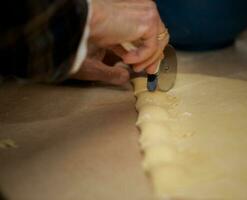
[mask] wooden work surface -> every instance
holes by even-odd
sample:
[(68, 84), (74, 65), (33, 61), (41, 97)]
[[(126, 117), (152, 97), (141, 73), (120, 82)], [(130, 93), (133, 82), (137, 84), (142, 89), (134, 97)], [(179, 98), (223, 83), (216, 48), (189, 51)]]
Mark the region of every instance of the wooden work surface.
[(148, 199), (151, 193), (146, 178), (141, 169), (141, 157), (138, 146), (138, 132), (135, 126), (136, 114), (134, 107), (135, 100), (130, 86), (125, 89), (112, 88), (103, 86), (82, 87), (81, 84), (70, 86), (52, 86), (5, 83), (0, 90), (1, 98), (0, 102), (1, 118), (0, 138), (10, 138), (16, 142), (18, 148), (0, 150), (0, 181), (1, 189), (9, 199), (18, 200), (70, 200), (122, 199)]
[[(136, 116), (135, 107), (135, 100), (130, 84), (124, 88), (119, 88), (100, 85), (83, 86), (80, 84), (59, 86), (33, 85), (24, 83), (9, 82), (1, 84), (0, 90), (0, 139), (11, 138), (19, 148), (0, 149), (0, 191), (10, 200), (121, 200), (152, 200), (152, 192), (147, 178), (141, 169), (141, 156), (138, 145), (138, 131), (135, 126)], [(179, 73), (203, 73), (214, 76), (224, 76), (247, 80), (247, 42), (244, 36), (237, 42), (235, 47), (231, 47), (220, 51), (204, 53), (179, 53)]]

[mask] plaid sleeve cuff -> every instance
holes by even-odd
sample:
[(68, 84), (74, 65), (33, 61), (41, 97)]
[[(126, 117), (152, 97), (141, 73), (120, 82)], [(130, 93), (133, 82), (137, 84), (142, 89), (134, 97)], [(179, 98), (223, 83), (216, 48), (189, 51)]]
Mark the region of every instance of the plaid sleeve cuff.
[[(54, 16), (50, 24), (49, 31), (53, 38), (54, 38), (52, 46), (52, 57), (51, 64), (50, 68), (46, 72), (47, 77), (41, 77), (41, 80), (48, 82), (59, 82), (64, 80), (69, 77), (70, 74), (75, 72), (78, 70), (86, 55), (87, 48), (86, 46), (87, 40), (89, 33), (88, 21), (89, 19), (88, 14), (89, 8), (88, 4), (86, 0), (69, 0), (67, 4), (59, 10)], [(39, 65), (32, 65), (36, 68)], [(38, 73), (41, 75), (44, 73)], [(37, 69), (41, 69), (41, 67)]]
[(0, 56), (1, 60), (4, 65), (0, 67), (0, 73), (5, 76), (14, 75), (25, 78), (29, 78), (36, 81), (47, 82), (58, 82), (68, 78), (70, 74), (76, 72), (79, 68), (86, 55), (87, 47), (87, 40), (89, 33), (89, 28), (88, 24), (90, 19), (89, 2), (86, 0), (51, 0), (47, 1), (41, 0), (32, 1), (24, 0), (18, 4), (19, 1), (15, 0), (17, 6), (13, 7), (11, 2), (7, 1), (3, 5), (0, 10), (13, 15), (13, 19), (4, 21), (3, 26), (0, 31)]

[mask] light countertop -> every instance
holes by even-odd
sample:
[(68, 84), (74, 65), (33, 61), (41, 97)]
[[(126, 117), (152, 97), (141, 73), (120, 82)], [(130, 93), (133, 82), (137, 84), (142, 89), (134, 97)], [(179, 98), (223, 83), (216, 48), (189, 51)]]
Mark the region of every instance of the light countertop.
[[(81, 84), (58, 86), (35, 85), (12, 82), (1, 83), (0, 90), (0, 139), (11, 139), (16, 143), (17, 148), (0, 149), (0, 189), (7, 198), (11, 200), (94, 200), (98, 199), (105, 200), (139, 200), (152, 199), (152, 194), (148, 179), (143, 172), (141, 166), (141, 155), (138, 145), (138, 131), (135, 124), (137, 114), (135, 110), (135, 100), (130, 84), (123, 88), (111, 87), (99, 84), (87, 86)], [(247, 35), (242, 35), (234, 46), (222, 50), (200, 53), (178, 52), (179, 73), (198, 73), (247, 80)]]

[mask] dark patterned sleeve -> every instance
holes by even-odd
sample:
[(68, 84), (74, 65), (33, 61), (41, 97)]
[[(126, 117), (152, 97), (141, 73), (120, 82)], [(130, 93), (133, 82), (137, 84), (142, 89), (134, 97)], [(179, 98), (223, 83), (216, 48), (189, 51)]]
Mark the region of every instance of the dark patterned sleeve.
[(17, 0), (9, 0), (1, 3), (0, 12), (0, 63), (0, 73), (5, 76), (12, 75), (24, 78), (29, 78), (37, 81), (48, 82), (58, 82), (67, 78), (71, 69), (74, 58), (80, 41), (83, 36), (88, 16), (88, 4), (86, 0), (27, 0), (23, 1)]

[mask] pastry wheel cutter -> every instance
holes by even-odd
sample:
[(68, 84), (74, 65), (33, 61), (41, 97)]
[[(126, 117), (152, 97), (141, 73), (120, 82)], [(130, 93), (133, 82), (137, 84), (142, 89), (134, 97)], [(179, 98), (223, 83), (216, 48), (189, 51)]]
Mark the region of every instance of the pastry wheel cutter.
[[(152, 92), (156, 90), (157, 88), (165, 92), (169, 91), (174, 85), (176, 80), (177, 70), (177, 61), (176, 52), (174, 48), (170, 45), (168, 44), (164, 50), (164, 57), (160, 62), (158, 67), (157, 68), (157, 72), (154, 74), (146, 74), (147, 78), (147, 89)], [(128, 51), (135, 50), (138, 48), (131, 43), (123, 43), (121, 44), (124, 49)], [(143, 76), (143, 74), (140, 75)]]

